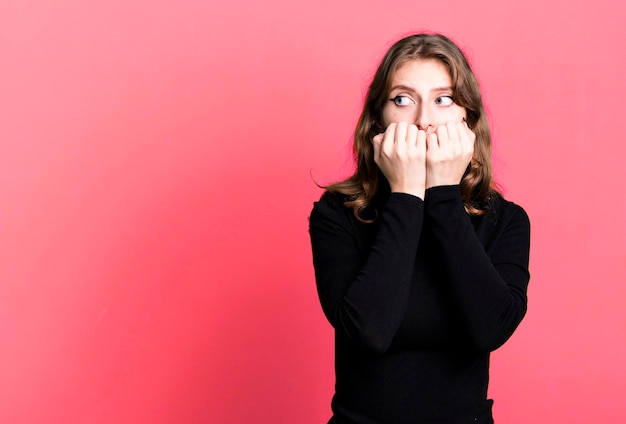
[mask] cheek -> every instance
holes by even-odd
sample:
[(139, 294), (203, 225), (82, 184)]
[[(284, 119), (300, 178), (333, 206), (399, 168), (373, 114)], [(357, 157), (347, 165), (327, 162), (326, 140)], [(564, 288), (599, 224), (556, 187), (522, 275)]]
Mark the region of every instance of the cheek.
[(464, 107), (459, 106), (455, 105), (454, 108), (454, 112), (456, 120), (462, 120), (465, 116), (466, 118), (466, 111)]
[(401, 109), (395, 108), (383, 108), (382, 118), (383, 124), (385, 128), (391, 123), (404, 121), (405, 122), (413, 122), (414, 118), (409, 110), (405, 111)]
[(438, 117), (438, 122), (434, 123), (437, 125), (441, 125), (451, 121), (456, 122), (461, 122), (466, 115), (465, 108), (455, 105), (448, 108), (442, 110), (442, 112)]

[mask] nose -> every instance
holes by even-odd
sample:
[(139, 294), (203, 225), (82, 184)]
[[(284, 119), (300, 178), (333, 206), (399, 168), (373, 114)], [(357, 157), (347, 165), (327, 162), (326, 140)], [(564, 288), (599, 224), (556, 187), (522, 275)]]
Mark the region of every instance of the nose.
[(418, 104), (416, 114), (415, 125), (421, 130), (428, 132), (434, 128), (430, 111), (428, 110), (428, 106), (423, 103), (419, 105)]

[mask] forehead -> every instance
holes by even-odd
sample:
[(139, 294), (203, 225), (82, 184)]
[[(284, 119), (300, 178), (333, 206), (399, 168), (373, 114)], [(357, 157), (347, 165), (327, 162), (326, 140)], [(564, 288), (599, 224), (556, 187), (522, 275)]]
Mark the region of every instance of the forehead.
[(450, 72), (444, 63), (435, 59), (412, 59), (400, 65), (391, 76), (391, 87), (398, 85), (408, 85), (418, 87), (428, 86), (441, 87), (452, 87), (452, 82)]

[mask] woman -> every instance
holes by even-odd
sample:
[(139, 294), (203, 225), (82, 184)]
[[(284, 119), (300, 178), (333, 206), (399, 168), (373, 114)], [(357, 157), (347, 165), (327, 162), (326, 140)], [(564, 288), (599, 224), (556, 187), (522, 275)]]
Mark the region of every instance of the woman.
[(490, 159), (490, 135), (477, 81), (460, 49), (443, 35), (417, 34), (398, 41), (385, 55), (369, 88), (353, 140), (357, 171), (347, 180), (330, 185), (311, 213), (310, 230), (317, 288), (323, 311), (335, 330), (336, 391), (332, 401), (332, 423), (492, 423), (492, 401), (487, 398), (489, 355), (510, 337), (526, 313), (529, 241), (529, 220), (522, 208), (505, 200), (494, 188)]

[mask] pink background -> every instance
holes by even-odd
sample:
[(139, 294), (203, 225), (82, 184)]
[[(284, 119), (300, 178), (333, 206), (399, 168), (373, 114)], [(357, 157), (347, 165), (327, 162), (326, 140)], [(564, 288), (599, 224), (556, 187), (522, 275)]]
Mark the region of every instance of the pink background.
[(327, 183), (349, 174), (349, 143), (364, 93), (375, 66), (388, 46), (402, 35), (421, 30), (443, 31), (464, 47), (481, 82), (493, 130), (496, 175), (507, 197), (525, 207), (533, 222), (529, 313), (512, 340), (493, 355), (491, 388), (498, 423), (626, 423), (626, 338), (626, 221), (626, 197), (623, 191), (626, 121), (624, 115), (626, 34), (620, 2), (578, 1), (503, 2), (494, 0), (433, 2), (238, 0), (138, 1), (0, 0), (0, 423), (321, 423), (328, 419), (334, 378), (332, 332), (321, 312), (314, 287), (306, 217), (321, 192), (312, 181)]

